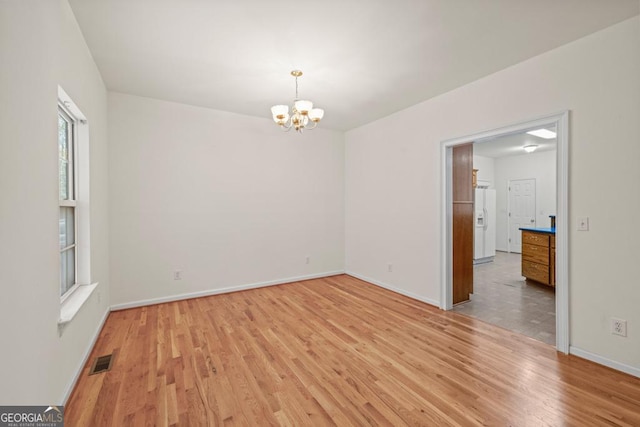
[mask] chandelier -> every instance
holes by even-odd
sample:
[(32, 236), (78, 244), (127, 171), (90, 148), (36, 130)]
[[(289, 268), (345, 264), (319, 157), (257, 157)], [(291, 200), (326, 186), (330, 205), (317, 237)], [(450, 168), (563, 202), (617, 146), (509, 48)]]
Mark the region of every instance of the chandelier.
[(305, 129), (310, 130), (315, 128), (324, 115), (324, 110), (319, 108), (313, 108), (313, 103), (308, 100), (301, 100), (298, 96), (298, 77), (302, 76), (302, 71), (298, 70), (292, 70), (291, 75), (295, 77), (296, 93), (291, 115), (289, 115), (289, 107), (286, 105), (276, 105), (271, 108), (273, 119), (284, 131), (288, 131), (294, 128), (297, 132), (302, 133)]

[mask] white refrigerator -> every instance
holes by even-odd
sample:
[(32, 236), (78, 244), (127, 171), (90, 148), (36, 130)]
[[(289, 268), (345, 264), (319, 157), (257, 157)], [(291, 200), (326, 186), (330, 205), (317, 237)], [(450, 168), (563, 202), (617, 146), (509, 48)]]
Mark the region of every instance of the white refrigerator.
[(492, 189), (482, 188), (475, 189), (475, 198), (474, 221), (475, 226), (474, 239), (474, 264), (492, 262), (495, 256), (496, 236), (496, 191)]

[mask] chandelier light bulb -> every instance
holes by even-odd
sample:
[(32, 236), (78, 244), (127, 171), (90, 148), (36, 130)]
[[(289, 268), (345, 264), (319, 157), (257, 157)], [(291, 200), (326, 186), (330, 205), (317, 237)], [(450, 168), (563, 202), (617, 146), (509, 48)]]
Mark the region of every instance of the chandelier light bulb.
[(310, 110), (312, 109), (313, 105), (314, 104), (310, 101), (306, 100), (296, 100), (294, 104), (294, 111), (298, 111), (299, 113), (303, 115), (307, 115)]
[(309, 111), (309, 118), (314, 122), (318, 122), (323, 118), (324, 114), (324, 110), (319, 108), (315, 108)]

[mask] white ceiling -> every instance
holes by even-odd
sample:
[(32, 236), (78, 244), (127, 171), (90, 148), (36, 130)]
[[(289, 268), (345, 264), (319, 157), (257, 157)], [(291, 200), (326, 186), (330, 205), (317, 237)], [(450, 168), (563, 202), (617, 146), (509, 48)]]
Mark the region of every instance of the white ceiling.
[[(473, 154), (486, 157), (497, 158), (512, 156), (523, 155), (527, 154), (522, 147), (529, 145), (538, 145), (534, 153), (557, 150), (557, 139), (546, 139), (527, 134), (526, 132), (511, 134), (490, 139), (484, 139), (480, 142), (474, 141), (473, 150)], [(550, 127), (549, 130), (555, 131), (555, 127)]]
[(638, 0), (349, 0), (304, 1), (277, 0), (69, 0), (72, 8), (106, 85), (109, 90), (268, 118), (270, 105), (292, 102), (295, 90), (291, 69), (302, 69), (305, 74), (299, 80), (301, 97), (310, 99), (326, 111), (322, 126), (339, 130), (351, 129), (460, 86), (638, 14), (640, 7)]

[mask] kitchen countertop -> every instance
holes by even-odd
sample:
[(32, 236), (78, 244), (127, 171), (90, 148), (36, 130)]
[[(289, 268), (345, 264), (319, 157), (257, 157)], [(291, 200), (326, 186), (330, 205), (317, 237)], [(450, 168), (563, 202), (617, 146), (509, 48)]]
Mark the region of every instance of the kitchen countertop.
[(556, 235), (555, 234), (555, 228), (533, 227), (519, 227), (520, 230), (537, 232)]

